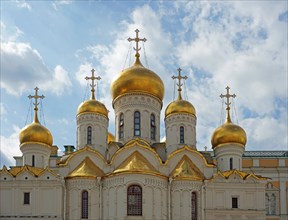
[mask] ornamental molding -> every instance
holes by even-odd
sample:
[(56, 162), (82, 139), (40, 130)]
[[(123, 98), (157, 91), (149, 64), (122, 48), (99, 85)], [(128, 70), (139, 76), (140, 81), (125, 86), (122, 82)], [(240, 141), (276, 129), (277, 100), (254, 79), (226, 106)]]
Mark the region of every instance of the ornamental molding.
[(116, 187), (120, 185), (124, 185), (124, 177), (120, 177), (116, 176), (118, 177), (112, 177), (108, 179), (108, 178), (103, 181), (103, 188), (107, 188)]
[(149, 108), (154, 110), (155, 111), (160, 111), (162, 106), (158, 99), (154, 98), (154, 97), (143, 94), (128, 94), (116, 100), (114, 104), (115, 113), (120, 112), (118, 111), (123, 111), (123, 109), (125, 109), (133, 107), (137, 107), (141, 106), (145, 108)]
[(155, 187), (159, 187), (163, 189), (167, 189), (167, 184), (169, 183), (165, 180), (152, 178), (145, 178), (144, 182), (144, 186), (149, 187), (147, 186), (151, 187), (149, 186)]
[(108, 118), (100, 114), (95, 113), (91, 114), (93, 113), (87, 113), (85, 114), (81, 114), (81, 115), (77, 117), (77, 124), (82, 123), (89, 122), (90, 124), (92, 119), (94, 123), (95, 123), (95, 122), (104, 124), (104, 125), (108, 123)]
[(187, 123), (193, 123), (191, 124), (196, 125), (196, 118), (189, 114), (179, 113), (172, 115), (167, 118), (165, 118), (165, 123), (168, 125), (175, 123), (177, 123), (181, 122), (186, 124)]
[(84, 189), (92, 190), (93, 189), (99, 189), (99, 182), (98, 184), (97, 180), (85, 179), (70, 179), (66, 181), (67, 190), (69, 191), (73, 189), (81, 190)]
[(173, 181), (172, 184), (171, 189), (172, 193), (174, 191), (179, 191), (188, 190), (192, 192), (193, 191), (200, 191), (203, 184), (202, 182), (194, 181)]

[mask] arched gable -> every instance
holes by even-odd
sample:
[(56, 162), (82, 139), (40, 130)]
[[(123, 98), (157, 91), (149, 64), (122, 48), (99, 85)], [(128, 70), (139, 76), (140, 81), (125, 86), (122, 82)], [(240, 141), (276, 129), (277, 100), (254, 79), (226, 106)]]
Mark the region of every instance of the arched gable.
[(203, 173), (206, 178), (210, 178), (213, 174), (213, 171), (214, 165), (210, 164), (208, 164), (204, 156), (196, 150), (189, 148), (191, 147), (185, 146), (184, 147), (178, 150), (177, 150), (170, 154), (165, 163), (169, 170), (169, 173), (173, 172), (173, 171), (184, 156), (186, 155), (189, 160), (191, 160), (196, 167)]
[(152, 149), (148, 142), (138, 138), (137, 138), (128, 142), (114, 154), (111, 160), (110, 164), (112, 169), (111, 172), (115, 170), (118, 167), (131, 155), (136, 151), (137, 151), (152, 165), (158, 172), (161, 165), (162, 165), (162, 161), (161, 159), (154, 149)]
[(102, 170), (106, 170), (107, 165), (108, 165), (106, 161), (102, 155), (97, 151), (87, 146), (85, 146), (85, 147), (81, 149), (70, 154), (68, 158), (66, 159), (64, 163), (60, 164), (59, 165), (59, 166), (64, 167), (66, 167), (66, 169), (60, 169), (64, 171), (63, 175), (66, 176), (71, 172), (78, 166), (79, 166), (86, 157), (89, 157), (94, 164)]

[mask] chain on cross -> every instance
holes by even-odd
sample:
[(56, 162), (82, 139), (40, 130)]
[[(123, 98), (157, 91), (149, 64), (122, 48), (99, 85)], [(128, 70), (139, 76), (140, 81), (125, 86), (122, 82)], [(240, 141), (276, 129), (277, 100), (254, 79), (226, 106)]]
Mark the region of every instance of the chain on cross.
[(181, 94), (182, 88), (181, 88), (183, 85), (181, 82), (182, 79), (186, 80), (188, 77), (186, 76), (182, 76), (181, 73), (182, 69), (180, 67), (176, 70), (178, 70), (178, 76), (172, 76), (172, 79), (178, 79), (178, 83), (177, 84), (178, 88), (178, 92), (179, 98), (181, 98), (182, 100)]
[(95, 89), (96, 83), (95, 85), (95, 80), (99, 80), (102, 78), (99, 76), (96, 77), (94, 74), (95, 73), (95, 69), (93, 69), (91, 70), (92, 76), (90, 77), (86, 76), (85, 79), (87, 80), (91, 80), (92, 82), (92, 84), (90, 84), (91, 88), (92, 95), (92, 99), (95, 99)]
[(38, 101), (39, 97), (40, 99), (44, 99), (46, 97), (43, 95), (39, 96), (38, 94), (39, 88), (36, 86), (34, 90), (35, 90), (35, 95), (34, 96), (30, 95), (27, 97), (30, 99), (34, 98), (35, 100), (34, 104), (33, 102), (34, 106), (34, 110), (37, 111), (38, 111), (38, 105), (39, 105)]
[(230, 103), (229, 98), (234, 98), (237, 96), (234, 94), (229, 94), (230, 87), (228, 85), (225, 89), (227, 90), (227, 93), (225, 95), (221, 94), (220, 97), (221, 98), (226, 98), (227, 100), (225, 103), (227, 107), (226, 106), (226, 110), (230, 110), (231, 101)]
[(141, 47), (139, 47), (139, 41), (147, 42), (146, 41), (148, 40), (145, 38), (139, 38), (139, 32), (140, 32), (137, 28), (135, 31), (136, 33), (136, 37), (134, 38), (130, 38), (129, 36), (128, 40), (129, 42), (134, 41), (136, 42), (136, 48), (134, 47), (132, 48), (136, 51), (136, 55), (134, 56), (139, 57), (140, 57), (139, 51), (141, 50)]

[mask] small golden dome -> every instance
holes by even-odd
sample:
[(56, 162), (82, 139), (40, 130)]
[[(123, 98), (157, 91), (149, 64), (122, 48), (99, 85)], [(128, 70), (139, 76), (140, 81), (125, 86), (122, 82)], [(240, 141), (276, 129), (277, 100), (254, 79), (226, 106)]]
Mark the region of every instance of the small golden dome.
[(108, 111), (105, 106), (105, 105), (98, 101), (94, 99), (90, 99), (85, 101), (80, 104), (77, 111), (77, 115), (84, 113), (96, 113), (101, 114), (107, 117), (108, 117)]
[(26, 126), (21, 130), (19, 135), (20, 145), (24, 143), (31, 142), (37, 142), (49, 145), (50, 146), (52, 146), (53, 140), (53, 138), (50, 132), (47, 128), (43, 126), (36, 120), (36, 122), (34, 121), (33, 123)]
[(246, 133), (243, 128), (242, 128), (239, 126), (232, 123), (230, 117), (229, 112), (227, 112), (227, 118), (225, 123), (221, 126), (216, 129), (213, 134), (211, 140), (212, 148), (214, 148), (218, 146), (219, 145), (227, 143), (237, 143), (242, 145), (245, 146), (247, 139)]
[(193, 105), (189, 102), (178, 98), (178, 99), (170, 103), (167, 107), (165, 111), (165, 118), (172, 114), (177, 113), (186, 113), (191, 114), (195, 116), (196, 116), (196, 111)]
[(136, 60), (134, 64), (130, 67), (121, 72), (114, 80), (111, 85), (111, 92), (113, 100), (122, 95), (133, 92), (138, 92), (147, 93), (152, 95), (158, 98), (162, 101), (164, 96), (164, 85), (161, 79), (157, 74), (150, 70), (144, 67), (141, 63), (138, 56), (136, 56)]
[(114, 142), (115, 141), (115, 137), (112, 133), (108, 132), (108, 134), (107, 143)]

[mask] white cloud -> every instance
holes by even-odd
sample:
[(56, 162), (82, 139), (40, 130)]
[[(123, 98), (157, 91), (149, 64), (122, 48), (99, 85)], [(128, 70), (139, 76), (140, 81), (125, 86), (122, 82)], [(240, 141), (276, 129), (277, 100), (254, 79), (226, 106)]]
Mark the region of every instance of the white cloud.
[(31, 11), (32, 8), (31, 5), (24, 0), (16, 0), (15, 2), (17, 6), (17, 7), (26, 9), (30, 11)]
[(48, 69), (38, 51), (30, 46), (30, 44), (24, 43), (9, 42), (7, 43), (1, 43), (1, 69), (2, 77), (0, 86), (7, 91), (7, 93), (14, 95), (21, 95), (25, 91), (29, 91), (37, 85), (41, 90), (51, 92), (60, 96), (63, 92), (71, 87), (71, 82), (68, 75), (67, 71), (60, 66), (56, 66), (53, 72)]
[(72, 3), (72, 1), (70, 0), (56, 0), (52, 2), (52, 7), (56, 10), (58, 10), (60, 6), (64, 5), (68, 5)]
[[(14, 132), (8, 137), (2, 135), (0, 136), (0, 140), (1, 148), (0, 146), (1, 158), (1, 163), (3, 159), (7, 159), (9, 164), (5, 164), (6, 166), (9, 165), (15, 165), (15, 160), (14, 162), (13, 156), (21, 156), (22, 154), (19, 147), (19, 136), (20, 128), (14, 125), (13, 124), (13, 128)], [(6, 158), (3, 157), (5, 156)]]

